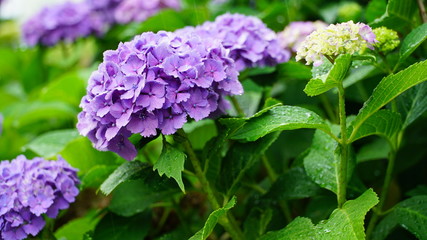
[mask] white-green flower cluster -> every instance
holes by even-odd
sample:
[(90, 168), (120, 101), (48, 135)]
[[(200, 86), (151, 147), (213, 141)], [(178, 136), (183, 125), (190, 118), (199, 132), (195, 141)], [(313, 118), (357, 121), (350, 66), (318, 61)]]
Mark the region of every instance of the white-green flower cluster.
[(372, 30), (368, 25), (361, 23), (355, 23), (352, 21), (338, 24), (332, 24), (325, 28), (317, 30), (310, 34), (305, 40), (297, 51), (296, 60), (306, 59), (307, 65), (313, 63), (314, 66), (318, 66), (322, 64), (324, 55), (333, 59), (342, 54), (355, 54), (367, 47), (373, 49), (372, 43), (373, 44), (377, 42), (376, 37)]
[(400, 43), (399, 37), (396, 31), (389, 29), (385, 27), (374, 28), (373, 31), (374, 33), (378, 42), (375, 43), (374, 46), (377, 50), (381, 52), (386, 53), (396, 48)]

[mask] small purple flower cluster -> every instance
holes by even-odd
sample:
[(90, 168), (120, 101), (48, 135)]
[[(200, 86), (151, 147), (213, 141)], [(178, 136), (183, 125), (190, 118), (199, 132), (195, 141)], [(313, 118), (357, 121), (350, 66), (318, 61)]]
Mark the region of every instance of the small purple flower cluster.
[(54, 45), (60, 41), (72, 42), (81, 37), (85, 37), (89, 35), (102, 35), (109, 29), (112, 24), (119, 23), (126, 23), (134, 21), (142, 21), (156, 13), (163, 8), (169, 8), (180, 9), (180, 4), (179, 0), (152, 0), (148, 1), (140, 0), (86, 0), (81, 2), (67, 2), (45, 8), (26, 22), (22, 28), (24, 41), (30, 46), (38, 44), (49, 46)]
[(73, 42), (78, 38), (87, 36), (93, 34), (100, 35), (104, 33), (108, 27), (108, 22), (105, 22), (104, 15), (92, 10), (91, 6), (86, 2), (67, 2), (65, 3), (51, 6), (43, 9), (37, 14), (24, 23), (22, 28), (23, 32), (23, 39), (30, 47), (39, 44), (48, 46), (55, 45), (58, 41)]
[(276, 33), (270, 29), (258, 18), (250, 16), (246, 16), (241, 14), (228, 14), (228, 13), (217, 17), (214, 22), (207, 22), (200, 26), (195, 27), (188, 27), (177, 31), (178, 34), (189, 31), (194, 31), (198, 34), (206, 38), (220, 39), (223, 46), (230, 51), (230, 57), (235, 60), (236, 67), (239, 71), (246, 68), (264, 66), (269, 66), (288, 61), (291, 55), (288, 50), (281, 48)]
[(132, 41), (120, 44), (117, 50), (109, 50), (104, 53), (104, 61), (90, 77), (86, 96), (82, 98), (81, 105), (83, 111), (79, 114), (77, 127), (82, 135), (88, 136), (96, 148), (103, 151), (110, 150), (129, 160), (133, 159), (137, 153), (135, 147), (127, 138), (132, 134), (139, 134), (145, 137), (156, 135), (159, 131), (166, 135), (174, 133), (183, 126), (189, 116), (197, 121), (224, 110), (228, 107), (228, 103), (223, 97), (227, 95), (237, 95), (243, 93), (243, 89), (237, 78), (238, 74), (233, 61), (229, 56), (228, 52), (218, 40), (207, 40), (194, 33), (178, 34), (161, 31), (157, 33), (148, 32), (136, 37)]
[(65, 160), (58, 156), (58, 161), (48, 161), (41, 158), (35, 158), (29, 161), (25, 156), (21, 155), (11, 161), (0, 161), (0, 239), (17, 240), (24, 239), (29, 235), (36, 236), (44, 226), (45, 224), (42, 214), (46, 214), (49, 218), (55, 218), (59, 210), (68, 208), (70, 203), (74, 202), (79, 191), (76, 186), (79, 182), (76, 173), (76, 169), (72, 168)]
[(136, 0), (123, 0), (117, 7), (114, 12), (114, 20), (118, 23), (140, 22), (145, 20), (156, 13), (160, 10), (166, 8), (180, 9), (180, 4), (179, 0), (152, 0), (148, 1)]

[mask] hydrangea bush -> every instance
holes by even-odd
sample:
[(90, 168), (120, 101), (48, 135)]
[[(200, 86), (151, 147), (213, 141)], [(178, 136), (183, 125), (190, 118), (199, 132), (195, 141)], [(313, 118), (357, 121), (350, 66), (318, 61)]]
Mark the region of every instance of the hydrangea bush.
[(80, 183), (77, 177), (77, 169), (71, 167), (63, 158), (59, 156), (57, 161), (48, 161), (42, 158), (37, 157), (33, 159), (28, 159), (24, 156), (20, 154), (15, 160), (0, 162), (0, 221), (1, 231), (0, 238), (7, 240), (19, 240), (27, 238), (28, 235), (36, 236), (43, 228), (45, 224), (44, 214), (50, 218), (56, 218), (58, 214), (59, 210), (68, 208), (70, 204), (74, 202), (79, 191), (76, 185)]
[[(31, 44), (21, 44), (14, 20), (0, 20), (0, 159), (15, 159), (0, 161), (0, 239), (119, 239), (262, 240), (283, 239), (348, 240), (426, 239), (427, 213), (426, 143), (427, 77), (426, 44), (427, 18), (423, 1), (392, 0), (388, 1), (293, 1), (267, 0), (247, 1), (87, 0), (50, 6), (24, 27), (23, 38), (30, 37)], [(7, 12), (10, 1), (5, 1), (0, 12)], [(74, 40), (90, 35), (97, 35), (84, 40)], [(157, 13), (165, 7), (172, 9)]]

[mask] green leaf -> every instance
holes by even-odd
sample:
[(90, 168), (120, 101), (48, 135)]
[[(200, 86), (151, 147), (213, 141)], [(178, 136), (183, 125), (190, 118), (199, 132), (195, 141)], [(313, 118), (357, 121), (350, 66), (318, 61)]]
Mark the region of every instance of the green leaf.
[(278, 131), (299, 129), (304, 128), (317, 128), (325, 131), (330, 132), (329, 126), (325, 123), (323, 119), (315, 113), (307, 109), (295, 106), (275, 106), (273, 107), (258, 113), (246, 120), (246, 123), (239, 129), (231, 135), (231, 139), (250, 141), (254, 141), (270, 133)]
[(397, 101), (400, 113), (404, 116), (403, 128), (406, 128), (425, 112), (427, 111), (427, 82), (424, 82), (410, 89), (404, 93), (396, 99)]
[(292, 79), (298, 79), (307, 80), (311, 78), (311, 71), (310, 67), (298, 62), (290, 61), (285, 63), (278, 65), (280, 76), (281, 78)]
[(309, 203), (306, 208), (304, 216), (310, 218), (315, 224), (323, 220), (328, 218), (335, 209), (337, 206), (337, 199), (335, 195), (331, 194), (326, 194), (328, 195), (318, 195), (311, 198)]
[(411, 31), (405, 38), (402, 43), (402, 45), (400, 49), (400, 57), (399, 61), (402, 62), (424, 42), (427, 38), (427, 23), (424, 23)]
[(368, 77), (369, 76), (375, 75), (379, 73), (378, 69), (375, 66), (369, 65), (365, 66), (360, 66), (357, 68), (355, 68), (351, 69), (350, 74), (344, 79), (343, 84), (344, 88), (345, 88), (349, 87), (358, 82)]
[(198, 150), (203, 149), (203, 148), (208, 141), (217, 135), (217, 129), (215, 123), (215, 121), (211, 119), (202, 119), (204, 120), (190, 122), (185, 124), (183, 128), (186, 133), (188, 138), (192, 145), (193, 149)]
[(272, 218), (273, 213), (271, 209), (269, 208), (265, 209), (257, 208), (252, 208), (249, 214), (244, 223), (244, 235), (246, 240), (256, 240), (265, 233), (266, 229)]
[(276, 67), (271, 66), (268, 66), (264, 67), (259, 67), (249, 68), (244, 70), (245, 72), (244, 74), (249, 77), (254, 76), (261, 75), (265, 75), (270, 74), (276, 71)]
[[(338, 180), (337, 174), (339, 167), (339, 145), (333, 138), (321, 131), (317, 130), (314, 135), (312, 144), (309, 151), (308, 155), (304, 159), (304, 167), (307, 174), (311, 179), (322, 187), (330, 190), (335, 193), (337, 192)], [(349, 181), (354, 167), (354, 161), (350, 160), (348, 166), (348, 172), (347, 176)]]
[(313, 224), (310, 219), (302, 217), (297, 217), (283, 229), (273, 232), (269, 232), (265, 235), (260, 238), (260, 240), (295, 240), (308, 239), (313, 240), (317, 239), (316, 236), (315, 226)]
[(393, 209), (377, 226), (373, 233), (373, 240), (380, 240), (384, 239), (391, 233), (393, 229), (399, 225), (406, 229), (410, 232), (414, 234), (418, 239), (427, 239), (427, 232), (425, 227), (427, 226), (427, 195), (423, 195), (421, 196), (416, 196), (409, 199), (403, 201), (396, 205)]
[(271, 232), (262, 237), (261, 240), (274, 240), (285, 239), (294, 240), (305, 239), (322, 240), (326, 239), (331, 240), (341, 240), (345, 239), (358, 240), (365, 240), (364, 225), (364, 220), (365, 216), (370, 209), (378, 203), (378, 197), (372, 189), (370, 189), (354, 200), (350, 200), (345, 203), (342, 208), (334, 210), (329, 219), (321, 222), (319, 224), (315, 225), (307, 218), (298, 217), (283, 229), (275, 232)]
[(86, 82), (86, 78), (81, 77), (78, 72), (70, 72), (72, 73), (67, 73), (58, 78), (51, 82), (45, 87), (41, 91), (39, 99), (43, 101), (59, 101), (64, 102), (77, 107), (79, 106), (81, 99), (85, 95)]
[(323, 93), (337, 86), (342, 82), (346, 75), (351, 65), (351, 55), (347, 54), (342, 55), (338, 56), (329, 72), (321, 75), (314, 76), (305, 87), (304, 92), (309, 96), (315, 96)]
[[(242, 83), (244, 90), (245, 94), (241, 95), (233, 96), (237, 101), (239, 105), (242, 109), (244, 113), (245, 116), (250, 116), (254, 114), (259, 108), (260, 103), (262, 99), (263, 88), (258, 85), (253, 81), (249, 79)], [(233, 108), (231, 112), (232, 115), (238, 115), (237, 111)]]
[[(356, 199), (347, 201), (341, 209), (337, 209), (333, 212), (328, 220), (317, 225), (318, 230), (320, 227), (323, 236), (318, 239), (365, 239), (364, 226), (364, 219), (367, 212), (379, 202), (378, 198), (376, 194), (372, 189), (368, 189), (368, 190)], [(331, 233), (326, 232), (330, 229)]]
[(417, 186), (413, 189), (407, 192), (405, 195), (412, 197), (420, 195), (427, 195), (427, 185), (419, 185)]
[(13, 126), (19, 128), (29, 127), (29, 125), (39, 123), (46, 125), (46, 122), (52, 121), (65, 120), (74, 120), (77, 114), (77, 110), (68, 104), (61, 102), (44, 102), (34, 101), (36, 102), (22, 103), (14, 105), (15, 111), (13, 117)]
[(29, 143), (29, 144), (24, 147), (31, 150), (38, 155), (45, 158), (51, 158), (55, 156), (71, 141), (79, 137), (79, 135), (76, 129), (68, 129), (66, 130), (59, 130), (48, 132), (44, 134), (39, 136)]
[(386, 10), (386, 6), (387, 6), (386, 0), (373, 0), (368, 3), (365, 14), (365, 17), (368, 22), (372, 22), (373, 21), (377, 18), (381, 17)]
[(169, 178), (171, 177), (175, 179), (183, 193), (185, 193), (184, 185), (182, 179), (182, 171), (184, 170), (184, 166), (186, 155), (181, 151), (175, 148), (171, 145), (163, 138), (163, 147), (162, 152), (159, 158), (153, 166), (153, 170), (157, 170), (160, 176), (164, 174)]
[(96, 217), (96, 213), (95, 211), (91, 211), (90, 213), (85, 216), (80, 218), (74, 219), (61, 226), (54, 234), (56, 239), (77, 240), (81, 240), (85, 234), (87, 232), (93, 230), (99, 221), (99, 218)]
[(91, 188), (98, 189), (100, 186), (108, 177), (117, 167), (118, 166), (95, 165), (97, 166), (92, 167), (83, 177), (81, 182), (82, 188)]
[(113, 192), (111, 202), (108, 208), (113, 212), (122, 216), (131, 216), (146, 210), (150, 205), (160, 201), (165, 201), (173, 197), (177, 193), (179, 192), (174, 182), (167, 178), (161, 177), (150, 169), (148, 168), (143, 171), (137, 180), (129, 180), (120, 184)]
[(405, 26), (413, 24), (417, 9), (417, 5), (415, 0), (389, 0), (386, 8), (386, 12), (379, 18), (376, 19), (372, 22), (368, 24), (374, 28), (381, 26), (385, 26), (392, 29), (399, 30), (403, 29)]
[(140, 172), (149, 168), (151, 168), (150, 167), (143, 163), (139, 161), (132, 161), (130, 162), (126, 162), (124, 163), (120, 166), (103, 182), (100, 188), (101, 192), (102, 192), (106, 195), (108, 195), (120, 184), (128, 180), (134, 179)]
[(320, 189), (318, 185), (312, 181), (310, 177), (306, 174), (305, 170), (301, 167), (294, 167), (279, 177), (269, 190), (265, 197), (277, 199), (281, 200), (286, 199), (297, 199), (306, 198), (317, 195)]
[(370, 98), (365, 102), (364, 107), (360, 111), (356, 118), (352, 123), (353, 130), (351, 135), (349, 139), (352, 139), (357, 133), (361, 125), (371, 116), (381, 108), (396, 97), (405, 91), (414, 86), (427, 80), (427, 60), (412, 65), (396, 74), (393, 74), (383, 78), (376, 88), (374, 90)]
[(357, 154), (356, 162), (358, 163), (363, 162), (374, 160), (383, 159), (387, 159), (390, 151), (391, 149), (390, 145), (385, 139), (379, 138), (377, 139), (376, 139), (371, 143), (362, 146)]
[(117, 157), (111, 152), (101, 152), (93, 148), (92, 143), (86, 138), (80, 136), (67, 144), (66, 146), (59, 154), (72, 166), (79, 169), (79, 174), (84, 175), (95, 166), (100, 165), (112, 165), (116, 166), (120, 163), (116, 161)]
[(389, 110), (381, 110), (368, 117), (359, 128), (356, 134), (352, 135), (353, 137), (348, 142), (352, 142), (365, 137), (372, 135), (378, 135), (385, 138), (391, 145), (394, 141), (395, 136), (400, 132), (402, 126), (402, 122), (400, 114), (393, 112)]
[(131, 217), (123, 217), (116, 215), (112, 213), (107, 213), (101, 220), (96, 227), (93, 236), (93, 240), (124, 240), (122, 239), (131, 240), (139, 240), (144, 239), (147, 235), (151, 227), (151, 212), (147, 211)]
[(226, 196), (231, 196), (236, 192), (242, 181), (241, 181), (246, 172), (258, 161), (261, 156), (270, 146), (278, 137), (279, 133), (272, 133), (254, 142), (242, 143), (237, 142), (233, 144), (232, 148), (228, 151), (226, 156), (222, 160), (221, 172), (221, 177), (219, 178), (218, 187), (224, 193), (226, 193)]
[(194, 236), (193, 236), (188, 240), (203, 240), (207, 238), (212, 232), (215, 226), (221, 217), (225, 215), (236, 203), (236, 197), (234, 196), (224, 207), (217, 209), (210, 214), (203, 228), (197, 232)]

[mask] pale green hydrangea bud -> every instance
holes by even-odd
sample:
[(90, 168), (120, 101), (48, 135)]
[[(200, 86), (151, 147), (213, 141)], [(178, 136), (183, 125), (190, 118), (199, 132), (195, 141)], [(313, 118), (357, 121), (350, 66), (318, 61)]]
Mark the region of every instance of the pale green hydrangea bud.
[(341, 54), (355, 54), (367, 47), (373, 50), (373, 44), (377, 42), (375, 35), (372, 30), (368, 25), (361, 23), (355, 23), (351, 21), (343, 23), (332, 24), (325, 28), (317, 30), (310, 34), (305, 40), (297, 51), (296, 60), (306, 59), (307, 65), (313, 63), (314, 66), (318, 66), (322, 64), (323, 60), (323, 56), (334, 58)]
[(341, 22), (352, 20), (356, 20), (360, 18), (362, 12), (362, 8), (358, 3), (354, 2), (345, 2), (343, 3), (342, 3), (338, 10), (338, 21), (343, 21)]
[(397, 32), (393, 30), (389, 29), (385, 27), (381, 27), (373, 29), (373, 33), (376, 35), (376, 39), (378, 42), (374, 44), (374, 47), (379, 51), (385, 53), (389, 52), (396, 48), (400, 43), (400, 41)]

